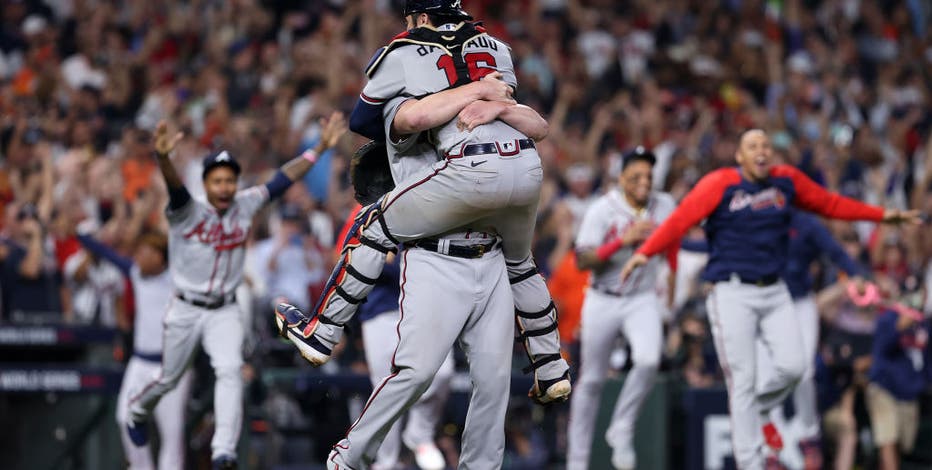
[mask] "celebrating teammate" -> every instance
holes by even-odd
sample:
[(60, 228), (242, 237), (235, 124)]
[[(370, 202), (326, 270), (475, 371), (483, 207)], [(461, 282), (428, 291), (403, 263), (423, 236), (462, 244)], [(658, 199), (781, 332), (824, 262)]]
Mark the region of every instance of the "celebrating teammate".
[[(793, 167), (774, 164), (770, 139), (764, 130), (752, 129), (741, 134), (736, 155), (737, 167), (720, 169), (707, 175), (686, 195), (677, 209), (636, 251), (622, 270), (622, 282), (626, 282), (633, 271), (676, 241), (689, 228), (704, 219), (711, 254), (702, 279), (714, 284), (707, 302), (717, 352), (722, 364), (728, 389), (734, 451), (738, 468), (763, 469), (765, 460), (773, 456), (764, 449), (764, 443), (774, 451), (782, 447), (782, 439), (774, 426), (766, 419), (770, 410), (781, 403), (803, 375), (810, 357), (806, 357), (790, 293), (780, 278), (786, 260), (791, 204), (833, 218), (891, 223), (919, 223), (918, 211), (903, 211), (872, 206), (826, 191)], [(757, 388), (755, 342), (762, 341), (773, 364), (773, 372), (766, 383)]]
[[(460, 8), (459, 0), (408, 0), (403, 11), (409, 28), (376, 54), (368, 68), (369, 80), (351, 117), (352, 129), (377, 141), (429, 129), (428, 138), (446, 159), (398, 184), (397, 188), (360, 212), (359, 244), (347, 248), (311, 318), (287, 325), (279, 316), (279, 325), (311, 363), (318, 365), (328, 361), (332, 349), (342, 336), (343, 327), (372, 288), (370, 280), (379, 277), (387, 253), (398, 244), (434, 236), (465, 226), (500, 235), (515, 304), (516, 322), (535, 375), (532, 397), (542, 403), (564, 400), (570, 392), (568, 366), (560, 354), (555, 308), (542, 276), (538, 274), (530, 249), (543, 175), (534, 141), (504, 121), (525, 115), (510, 97), (516, 81), (508, 47), (468, 21), (473, 18)], [(389, 135), (383, 128), (385, 102), (400, 96), (424, 96), (454, 87), (464, 90), (456, 99), (426, 102), (408, 99), (399, 106)], [(496, 101), (495, 105), (467, 106), (478, 99)], [(445, 243), (438, 248), (446, 253)]]
[[(814, 372), (819, 335), (819, 314), (812, 291), (813, 282), (809, 271), (813, 261), (821, 255), (826, 255), (851, 278), (858, 278), (867, 274), (865, 269), (849, 256), (816, 217), (803, 211), (793, 210), (791, 215), (787, 259), (781, 278), (786, 284), (793, 301), (793, 308), (800, 330), (805, 362), (805, 369), (803, 375), (793, 391), (794, 418), (798, 431), (798, 445), (803, 454), (805, 470), (822, 468), (819, 416), (816, 399), (816, 388)], [(763, 340), (758, 342), (757, 353), (759, 376), (758, 384), (766, 383), (772, 370)], [(772, 408), (770, 415), (771, 421), (775, 423), (785, 422), (782, 406)]]
[[(593, 269), (594, 275), (583, 304), (580, 335), (581, 353), (580, 374), (571, 403), (568, 436), (567, 470), (585, 470), (588, 466), (594, 425), (610, 356), (615, 340), (619, 334), (624, 335), (630, 345), (633, 364), (617, 402), (606, 438), (613, 449), (612, 465), (619, 469), (635, 469), (636, 458), (632, 444), (634, 426), (640, 409), (654, 382), (659, 363), (663, 335), (659, 301), (655, 289), (660, 262), (653, 263), (634, 280), (621, 287), (618, 282), (619, 271), (635, 249), (675, 209), (675, 201), (669, 194), (651, 192), (653, 166), (657, 158), (642, 147), (624, 154), (618, 189), (612, 189), (594, 202), (585, 213), (576, 241), (577, 263), (581, 269)], [(675, 244), (668, 257), (674, 272), (677, 249)]]
[(126, 426), (132, 442), (139, 447), (148, 441), (148, 417), (161, 398), (175, 387), (190, 363), (198, 343), (202, 344), (211, 361), (216, 377), (214, 396), (216, 423), (212, 444), (212, 458), (215, 468), (235, 468), (237, 443), (242, 419), (242, 346), (244, 331), (234, 292), (242, 280), (245, 242), (254, 214), (268, 201), (283, 194), (292, 183), (300, 178), (312, 167), (320, 153), (335, 145), (347, 128), (342, 113), (333, 113), (323, 125), (320, 141), (315, 150), (306, 152), (285, 164), (268, 183), (237, 191), (237, 181), (241, 167), (227, 150), (210, 154), (204, 159), (202, 176), (207, 202), (192, 199), (168, 157), (183, 135), (170, 136), (165, 121), (158, 124), (154, 144), (156, 157), (169, 191), (168, 219), (170, 228), (169, 241), (169, 265), (174, 288), (174, 297), (165, 316), (164, 352), (158, 376), (145, 385), (130, 401), (130, 417)]
[(184, 413), (192, 381), (192, 374), (190, 370), (182, 376), (177, 387), (167, 393), (154, 409), (154, 416), (159, 432), (159, 444), (158, 466), (154, 466), (150, 446), (135, 447), (125, 429), (128, 418), (129, 394), (138, 389), (158, 373), (163, 351), (162, 317), (169, 306), (170, 297), (165, 294), (174, 290), (168, 267), (167, 239), (163, 233), (145, 232), (140, 237), (132, 259), (121, 256), (111, 249), (88, 235), (78, 235), (78, 239), (85, 248), (96, 256), (111, 263), (132, 281), (135, 310), (135, 324), (133, 336), (133, 353), (126, 367), (117, 400), (116, 416), (130, 469), (153, 469), (170, 470), (184, 468), (185, 445), (184, 432)]
[[(397, 467), (402, 442), (413, 451), (417, 465), (422, 470), (441, 470), (447, 467), (443, 455), (434, 443), (436, 427), (441, 417), (442, 409), (448, 395), (454, 369), (452, 352), (448, 351), (446, 358), (434, 376), (428, 388), (409, 409), (403, 433), (400, 420), (396, 421), (381, 443), (375, 461), (370, 468), (374, 470), (389, 470)], [(397, 335), (384, 333), (394, 330), (400, 319), (399, 303), (400, 293), (400, 262), (394, 256), (385, 266), (365, 304), (360, 306), (359, 313), (365, 357), (373, 387), (377, 387), (384, 378), (391, 375), (392, 357), (397, 348), (399, 339)], [(362, 207), (357, 205), (350, 215), (338, 239), (342, 240), (355, 220), (355, 216)], [(378, 158), (388, 159), (382, 144)], [(374, 154), (366, 158), (375, 158)]]

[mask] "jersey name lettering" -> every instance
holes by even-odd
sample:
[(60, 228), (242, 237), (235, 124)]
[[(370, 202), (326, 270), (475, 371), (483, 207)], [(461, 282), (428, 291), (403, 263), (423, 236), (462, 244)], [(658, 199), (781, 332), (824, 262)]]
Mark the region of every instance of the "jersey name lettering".
[(782, 208), (786, 206), (786, 197), (778, 188), (769, 188), (760, 192), (753, 194), (749, 194), (741, 190), (736, 191), (729, 204), (729, 211), (734, 212), (739, 211), (748, 207), (755, 211), (771, 207)]
[(214, 223), (210, 228), (207, 228), (208, 219), (204, 219), (190, 231), (183, 236), (187, 239), (194, 237), (201, 243), (208, 245), (214, 245), (215, 250), (220, 251), (235, 248), (243, 244), (246, 233), (237, 223), (230, 232), (225, 232), (219, 220)]
[(475, 47), (488, 48), (497, 51), (499, 50), (497, 42), (493, 41), (488, 38), (484, 36), (478, 36), (465, 44), (464, 48)]

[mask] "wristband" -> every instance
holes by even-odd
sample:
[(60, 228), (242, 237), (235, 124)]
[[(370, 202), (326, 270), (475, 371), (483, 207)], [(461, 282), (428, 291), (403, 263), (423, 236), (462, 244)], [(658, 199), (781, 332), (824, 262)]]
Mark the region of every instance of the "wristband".
[(619, 237), (607, 242), (601, 246), (596, 250), (596, 255), (602, 262), (606, 261), (616, 252), (623, 246), (623, 238)]
[(312, 149), (308, 149), (301, 154), (302, 159), (303, 158), (312, 164), (315, 164), (318, 158), (318, 154)]

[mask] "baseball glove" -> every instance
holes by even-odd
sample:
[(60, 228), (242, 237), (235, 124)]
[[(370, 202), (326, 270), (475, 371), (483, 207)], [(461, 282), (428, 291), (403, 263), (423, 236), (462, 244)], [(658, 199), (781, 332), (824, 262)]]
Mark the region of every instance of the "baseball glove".
[(364, 206), (372, 203), (395, 187), (390, 168), (385, 143), (378, 141), (371, 141), (358, 149), (352, 157), (349, 169), (351, 183), (355, 191), (354, 196), (357, 201)]

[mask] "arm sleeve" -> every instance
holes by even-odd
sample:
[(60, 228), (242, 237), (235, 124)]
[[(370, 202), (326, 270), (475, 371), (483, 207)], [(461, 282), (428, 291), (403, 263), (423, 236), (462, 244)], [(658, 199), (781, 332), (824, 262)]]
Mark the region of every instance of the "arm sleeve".
[(884, 209), (857, 201), (826, 190), (821, 187), (800, 171), (790, 166), (782, 165), (773, 171), (775, 176), (785, 176), (791, 179), (796, 190), (796, 196), (793, 203), (799, 207), (832, 218), (846, 220), (865, 220), (879, 222), (883, 219)]
[(836, 240), (832, 237), (827, 228), (815, 219), (808, 219), (804, 223), (809, 225), (808, 231), (814, 244), (823, 252), (827, 255), (832, 262), (850, 276), (863, 276), (868, 274), (861, 266), (848, 255)]
[(677, 241), (685, 234), (688, 229), (710, 215), (720, 203), (728, 182), (726, 170), (719, 170), (708, 175), (700, 180), (694, 188), (683, 199), (680, 204), (668, 218), (647, 239), (636, 252), (649, 257), (658, 254)]
[(191, 201), (191, 196), (185, 186), (182, 186), (178, 188), (168, 188), (169, 198), (169, 210), (176, 211), (182, 208)]
[(271, 200), (275, 199), (283, 195), (294, 182), (286, 176), (281, 170), (278, 170), (270, 181), (264, 184)]
[[(350, 116), (349, 127), (352, 131), (374, 140), (385, 141), (385, 135), (383, 117), (383, 107), (387, 101), (403, 93), (405, 81), (405, 69), (400, 56), (404, 51), (404, 47), (392, 51), (385, 55), (365, 86)], [(381, 50), (374, 55), (373, 60), (381, 55)]]
[(392, 136), (385, 142), (390, 142), (395, 149), (396, 153), (403, 153), (413, 146), (417, 141), (421, 133), (419, 132), (401, 136), (393, 136), (391, 130), (394, 119), (403, 103), (409, 99), (405, 97), (397, 97), (392, 99), (386, 104), (382, 110), (384, 113), (384, 127), (383, 132), (385, 136)]
[(116, 251), (93, 238), (87, 235), (78, 235), (77, 238), (82, 245), (86, 249), (95, 256), (106, 260), (114, 265), (121, 271), (124, 276), (129, 276), (133, 263), (130, 258), (119, 255)]
[(675, 273), (677, 271), (678, 263), (678, 255), (680, 248), (681, 244), (679, 239), (670, 244), (666, 250), (666, 259), (669, 267), (671, 271)]

